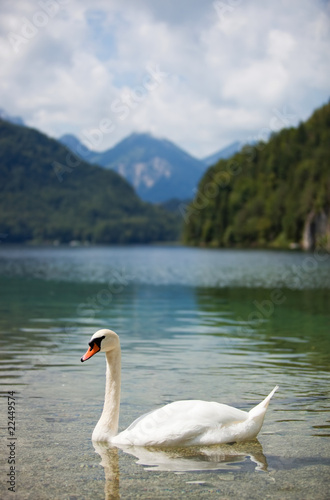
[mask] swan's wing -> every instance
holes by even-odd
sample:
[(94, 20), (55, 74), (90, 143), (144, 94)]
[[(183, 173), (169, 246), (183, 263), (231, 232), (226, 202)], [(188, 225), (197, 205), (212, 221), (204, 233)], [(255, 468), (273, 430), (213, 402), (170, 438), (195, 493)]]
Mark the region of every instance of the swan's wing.
[(151, 414), (158, 410), (157, 409), (155, 410), (151, 410), (151, 411), (146, 413), (142, 415), (132, 422), (126, 430), (127, 431), (131, 431), (138, 423), (139, 422), (146, 417)]
[(178, 401), (152, 411), (134, 421), (128, 428), (113, 439), (113, 443), (141, 446), (172, 445), (178, 445), (182, 444), (212, 441), (222, 428), (247, 420), (248, 416), (246, 412), (237, 409), (220, 403), (200, 401)]

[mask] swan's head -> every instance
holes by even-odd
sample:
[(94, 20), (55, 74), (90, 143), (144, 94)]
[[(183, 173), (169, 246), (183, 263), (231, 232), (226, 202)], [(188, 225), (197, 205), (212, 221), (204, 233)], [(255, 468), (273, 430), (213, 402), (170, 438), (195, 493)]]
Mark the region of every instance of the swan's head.
[(119, 347), (119, 339), (118, 335), (114, 332), (110, 330), (106, 329), (102, 329), (94, 333), (89, 343), (89, 348), (81, 359), (81, 363), (85, 361), (91, 357), (99, 351), (104, 352), (110, 351), (114, 349)]

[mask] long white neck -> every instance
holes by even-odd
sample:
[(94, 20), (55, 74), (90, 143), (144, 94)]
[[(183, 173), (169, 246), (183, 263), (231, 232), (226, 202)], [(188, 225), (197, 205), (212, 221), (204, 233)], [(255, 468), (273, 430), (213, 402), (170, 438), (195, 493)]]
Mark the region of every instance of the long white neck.
[(120, 401), (121, 371), (121, 354), (120, 345), (118, 347), (106, 353), (106, 361), (107, 365), (106, 374), (105, 400), (102, 414), (93, 432), (92, 439), (94, 441), (106, 441), (117, 434), (118, 428)]

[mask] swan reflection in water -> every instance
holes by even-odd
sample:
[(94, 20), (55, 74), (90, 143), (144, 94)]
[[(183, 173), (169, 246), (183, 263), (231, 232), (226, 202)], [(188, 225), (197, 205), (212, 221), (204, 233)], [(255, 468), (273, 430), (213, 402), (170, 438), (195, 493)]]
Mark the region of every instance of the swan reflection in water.
[(214, 471), (219, 470), (228, 471), (239, 470), (239, 464), (249, 461), (254, 462), (256, 471), (267, 471), (267, 461), (259, 441), (255, 440), (249, 442), (202, 447), (170, 448), (166, 449), (131, 446), (110, 446), (106, 443), (101, 443), (93, 442), (93, 446), (102, 459), (100, 465), (102, 465), (105, 471), (105, 499), (114, 499), (119, 498), (120, 478), (118, 451), (120, 449), (124, 452), (137, 458), (136, 463), (143, 466), (145, 470), (152, 471), (189, 472), (196, 471)]

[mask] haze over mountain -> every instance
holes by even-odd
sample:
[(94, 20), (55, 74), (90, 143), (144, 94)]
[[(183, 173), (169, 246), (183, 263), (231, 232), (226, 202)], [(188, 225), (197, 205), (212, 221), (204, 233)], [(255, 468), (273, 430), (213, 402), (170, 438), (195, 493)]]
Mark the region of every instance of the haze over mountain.
[(93, 159), (97, 153), (92, 150), (86, 147), (77, 137), (72, 134), (65, 134), (58, 139), (60, 143), (61, 143), (67, 147), (79, 157), (85, 161), (93, 163)]
[(4, 120), (17, 125), (24, 126), (25, 126), (25, 124), (22, 118), (18, 116), (13, 116), (9, 114), (2, 108), (0, 108), (0, 119)]
[(207, 156), (206, 158), (202, 159), (206, 166), (211, 166), (218, 162), (221, 159), (227, 159), (234, 155), (235, 154), (240, 151), (240, 150), (244, 145), (244, 143), (240, 141), (234, 141), (234, 142), (216, 152), (211, 155)]

